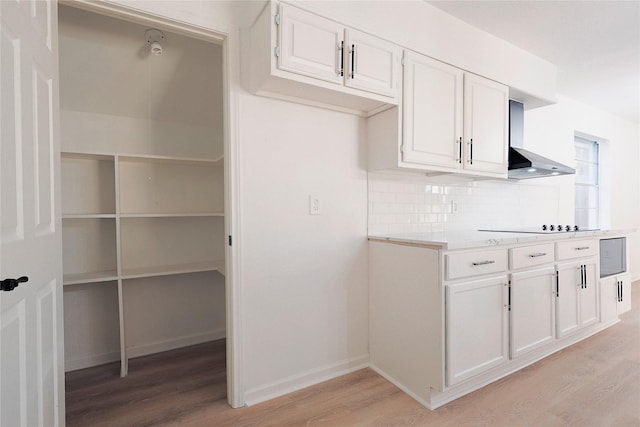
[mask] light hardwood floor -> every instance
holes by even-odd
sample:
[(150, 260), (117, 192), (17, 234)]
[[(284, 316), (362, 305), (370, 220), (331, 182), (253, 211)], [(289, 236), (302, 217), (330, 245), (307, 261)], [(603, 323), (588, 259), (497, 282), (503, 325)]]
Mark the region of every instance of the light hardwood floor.
[(620, 426), (640, 426), (640, 282), (635, 282), (632, 291), (633, 310), (622, 316), (622, 322), (588, 339), (434, 411), (426, 409), (368, 368), (249, 408), (231, 409), (226, 404), (224, 340), (136, 359), (130, 361), (130, 375), (123, 379), (118, 377), (119, 365), (113, 364), (67, 373), (67, 426), (296, 426), (311, 425), (334, 426), (577, 426), (585, 427)]

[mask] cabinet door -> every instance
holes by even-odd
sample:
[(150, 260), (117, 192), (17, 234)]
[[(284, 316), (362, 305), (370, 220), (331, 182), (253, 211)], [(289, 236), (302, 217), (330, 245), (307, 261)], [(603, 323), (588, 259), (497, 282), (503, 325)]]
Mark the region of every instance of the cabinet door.
[(556, 332), (558, 339), (579, 329), (580, 323), (579, 302), (579, 298), (581, 287), (581, 262), (575, 262), (566, 264), (558, 265), (556, 288)]
[(508, 360), (508, 314), (507, 297), (508, 287), (506, 275), (494, 278), (446, 286), (446, 370), (447, 384), (450, 386), (504, 363)]
[[(627, 274), (616, 277), (616, 278), (620, 283), (620, 299), (617, 305), (617, 314), (621, 314), (631, 310), (631, 280), (630, 275)], [(617, 292), (617, 286), (616, 289)]]
[(345, 64), (345, 85), (354, 88), (393, 97), (397, 96), (398, 88), (397, 84), (399, 69), (399, 47), (393, 44), (364, 33), (348, 28), (345, 32)]
[(468, 170), (500, 174), (506, 174), (508, 169), (508, 87), (484, 78), (472, 74), (466, 73), (464, 77), (464, 135), (465, 157), (464, 168)]
[(585, 269), (583, 284), (580, 288), (580, 323), (581, 327), (599, 322), (598, 283), (596, 273), (596, 259), (591, 259), (582, 263)]
[(541, 269), (512, 274), (510, 288), (510, 353), (512, 358), (519, 356), (553, 341), (555, 336), (555, 313), (554, 306), (555, 290), (554, 271), (553, 266)]
[(457, 170), (461, 167), (461, 150), (463, 99), (463, 72), (456, 68), (416, 53), (405, 51), (404, 55), (405, 61), (403, 87), (403, 141), (402, 160), (405, 162), (436, 166)]
[(617, 318), (617, 313), (619, 301), (619, 278), (615, 276), (600, 279), (601, 299), (600, 309), (601, 311), (601, 322), (606, 323), (612, 321)]
[(280, 8), (281, 23), (279, 27), (279, 39), (280, 53), (278, 57), (278, 68), (295, 73), (320, 79), (342, 85), (343, 79), (340, 70), (343, 58), (340, 47), (344, 39), (344, 26), (318, 16), (281, 3)]

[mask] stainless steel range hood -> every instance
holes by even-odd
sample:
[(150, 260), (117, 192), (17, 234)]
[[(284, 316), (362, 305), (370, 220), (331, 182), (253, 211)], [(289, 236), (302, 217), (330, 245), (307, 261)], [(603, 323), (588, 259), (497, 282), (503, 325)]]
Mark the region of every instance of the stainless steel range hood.
[(508, 178), (520, 180), (525, 179), (568, 174), (575, 174), (575, 169), (559, 163), (521, 148), (523, 144), (524, 120), (524, 111), (523, 104), (513, 100), (509, 100), (509, 139), (510, 143), (509, 154), (509, 159)]

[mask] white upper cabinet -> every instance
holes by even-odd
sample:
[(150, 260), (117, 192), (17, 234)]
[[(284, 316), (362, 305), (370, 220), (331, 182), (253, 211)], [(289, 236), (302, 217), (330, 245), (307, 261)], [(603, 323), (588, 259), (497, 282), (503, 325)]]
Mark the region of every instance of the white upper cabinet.
[(507, 178), (508, 163), (508, 87), (420, 54), (405, 50), (403, 76), (402, 107), (370, 117), (368, 121), (370, 150), (369, 169), (373, 170), (398, 168), (501, 178)]
[(495, 82), (469, 73), (465, 73), (464, 80), (464, 131), (465, 159), (464, 168), (468, 170), (497, 174), (506, 174), (508, 170), (508, 104), (509, 98), (507, 86)]
[(406, 50), (404, 55), (403, 118), (403, 147), (402, 160), (406, 162), (438, 166), (456, 169), (460, 168), (463, 106), (463, 70)]
[(275, 49), (278, 60), (278, 68), (356, 89), (390, 97), (397, 97), (400, 48), (393, 44), (322, 17), (290, 6), (281, 4), (276, 22), (279, 28), (279, 46)]
[(287, 4), (271, 2), (253, 26), (250, 33), (249, 78), (253, 93), (364, 115), (398, 103), (398, 94), (400, 66), (400, 47), (337, 22)]
[(346, 57), (343, 63), (348, 65), (344, 71), (345, 85), (349, 87), (392, 97), (397, 96), (398, 88), (400, 48), (395, 45), (362, 32), (345, 28), (345, 41), (343, 53)]
[(344, 42), (344, 26), (335, 22), (287, 5), (281, 5), (279, 17), (279, 45), (278, 68), (284, 70), (335, 83), (341, 85), (343, 81), (341, 47)]

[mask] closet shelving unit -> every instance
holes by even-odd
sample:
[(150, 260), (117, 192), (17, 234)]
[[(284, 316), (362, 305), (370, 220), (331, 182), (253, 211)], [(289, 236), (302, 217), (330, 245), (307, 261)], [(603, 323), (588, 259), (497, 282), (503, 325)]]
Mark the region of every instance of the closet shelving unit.
[(117, 317), (120, 339), (121, 376), (126, 376), (128, 369), (127, 318), (125, 311), (126, 290), (128, 281), (141, 278), (164, 276), (176, 276), (176, 286), (180, 284), (180, 276), (198, 272), (217, 272), (224, 275), (224, 180), (223, 157), (188, 157), (152, 154), (84, 152), (62, 151), (62, 175), (64, 278), (64, 286), (84, 285), (117, 287), (118, 309)]

